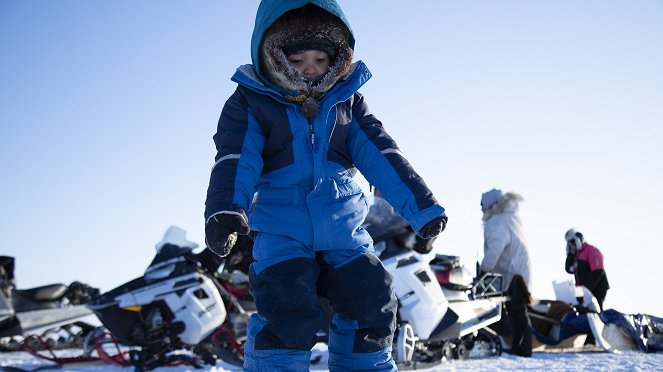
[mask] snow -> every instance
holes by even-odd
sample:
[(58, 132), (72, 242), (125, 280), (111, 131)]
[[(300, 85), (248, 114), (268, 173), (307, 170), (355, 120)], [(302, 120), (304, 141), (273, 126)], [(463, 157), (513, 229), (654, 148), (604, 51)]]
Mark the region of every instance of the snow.
[[(418, 370), (427, 372), (446, 371), (548, 371), (658, 371), (663, 371), (663, 353), (652, 353), (648, 354), (636, 350), (620, 352), (535, 352), (531, 358), (523, 358), (505, 354), (498, 357), (460, 361), (445, 362), (435, 367)], [(0, 354), (0, 367), (12, 367), (24, 370), (33, 370), (53, 363), (35, 357), (25, 352), (8, 352)], [(127, 368), (98, 363), (83, 365), (65, 365), (62, 370), (67, 371), (86, 371), (127, 372)], [(321, 355), (320, 362), (311, 366), (311, 371), (327, 371), (326, 344), (317, 344), (313, 351), (313, 356)], [(219, 372), (232, 371), (241, 371), (241, 368), (231, 366), (220, 361), (216, 366), (207, 366), (202, 370)], [(179, 366), (156, 368), (154, 372), (180, 372), (195, 370), (190, 367)], [(71, 349), (58, 352), (58, 356), (79, 356), (80, 350)]]

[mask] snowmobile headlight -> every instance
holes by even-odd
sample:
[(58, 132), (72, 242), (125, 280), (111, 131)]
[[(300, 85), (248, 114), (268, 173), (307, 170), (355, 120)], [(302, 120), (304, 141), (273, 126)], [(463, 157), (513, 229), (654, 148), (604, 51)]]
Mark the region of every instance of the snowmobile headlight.
[(173, 272), (176, 264), (172, 263), (167, 265), (150, 270), (148, 269), (145, 273), (144, 277), (147, 282), (165, 278), (169, 276)]

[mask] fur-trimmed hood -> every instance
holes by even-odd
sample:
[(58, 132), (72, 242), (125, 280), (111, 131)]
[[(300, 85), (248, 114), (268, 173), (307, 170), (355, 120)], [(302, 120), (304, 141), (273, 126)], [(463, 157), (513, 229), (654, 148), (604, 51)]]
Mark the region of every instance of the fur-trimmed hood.
[[(354, 44), (354, 37), (350, 27), (341, 9), (335, 1), (325, 0), (312, 1), (292, 0), (263, 0), (258, 10), (252, 40), (252, 60), (255, 72), (264, 84), (284, 95), (290, 100), (303, 104), (303, 111), (313, 104), (311, 116), (317, 115), (317, 100), (322, 96), (341, 79), (348, 75), (352, 61)], [(317, 82), (307, 81), (297, 70), (290, 65), (283, 51), (283, 47), (297, 41), (311, 38), (323, 39), (333, 44), (336, 54), (330, 65), (330, 71)]]
[(483, 214), (482, 220), (484, 221), (488, 220), (492, 216), (506, 212), (517, 212), (519, 203), (524, 200), (521, 195), (511, 192), (505, 194)]

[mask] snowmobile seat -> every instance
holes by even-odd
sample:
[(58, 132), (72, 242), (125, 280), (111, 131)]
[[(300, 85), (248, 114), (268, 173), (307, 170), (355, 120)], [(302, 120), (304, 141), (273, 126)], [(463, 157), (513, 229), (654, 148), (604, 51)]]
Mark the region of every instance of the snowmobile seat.
[(68, 286), (61, 284), (53, 284), (27, 289), (16, 290), (14, 293), (17, 295), (33, 301), (54, 301), (59, 299), (63, 297), (68, 290)]
[(52, 284), (29, 289), (15, 290), (12, 297), (13, 305), (16, 312), (28, 311), (46, 309), (50, 309), (58, 307), (58, 301), (64, 297), (68, 289), (68, 286), (61, 284)]
[(453, 256), (440, 254), (436, 254), (435, 258), (430, 262), (431, 267), (435, 269), (437, 268), (449, 270), (460, 267), (460, 260), (459, 256)]
[(456, 267), (452, 269), (448, 269), (440, 270), (437, 268), (433, 268), (431, 264), (437, 280), (440, 285), (444, 288), (457, 291), (465, 291), (472, 286), (472, 281), (471, 274), (467, 270), (462, 267)]

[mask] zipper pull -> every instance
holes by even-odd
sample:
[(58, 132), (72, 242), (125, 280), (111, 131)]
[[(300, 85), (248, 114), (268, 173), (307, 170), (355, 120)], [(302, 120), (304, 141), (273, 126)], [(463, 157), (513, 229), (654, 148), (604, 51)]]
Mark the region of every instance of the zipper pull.
[(315, 138), (314, 129), (312, 121), (312, 119), (310, 119), (309, 118), (308, 123), (311, 139), (311, 144), (312, 148), (314, 147), (315, 143)]

